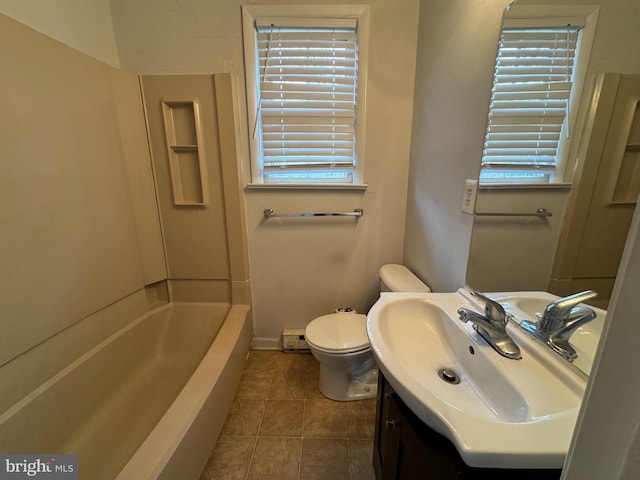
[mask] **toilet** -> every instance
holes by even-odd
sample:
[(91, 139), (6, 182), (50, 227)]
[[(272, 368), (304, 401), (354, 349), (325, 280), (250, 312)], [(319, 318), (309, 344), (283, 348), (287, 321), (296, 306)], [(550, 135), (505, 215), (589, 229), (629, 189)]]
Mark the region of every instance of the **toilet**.
[[(311, 321), (305, 329), (305, 339), (312, 353), (320, 364), (319, 389), (324, 396), (333, 400), (342, 401), (360, 400), (375, 397), (377, 389), (377, 366), (371, 350), (366, 330), (366, 315), (358, 313), (349, 308), (340, 308), (336, 312), (318, 317)], [(416, 292), (427, 293), (432, 290), (404, 266), (395, 264), (382, 265), (379, 271), (381, 292)]]

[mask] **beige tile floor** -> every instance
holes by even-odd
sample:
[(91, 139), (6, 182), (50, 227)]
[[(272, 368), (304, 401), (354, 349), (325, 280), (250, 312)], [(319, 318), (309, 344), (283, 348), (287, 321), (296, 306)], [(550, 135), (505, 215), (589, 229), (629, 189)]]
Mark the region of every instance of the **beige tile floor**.
[(250, 351), (238, 392), (215, 448), (199, 480), (237, 479), (296, 480), (370, 480), (374, 478), (372, 462), (375, 415), (375, 399), (351, 402), (336, 402), (325, 398), (318, 390), (319, 365), (312, 355), (269, 351)]

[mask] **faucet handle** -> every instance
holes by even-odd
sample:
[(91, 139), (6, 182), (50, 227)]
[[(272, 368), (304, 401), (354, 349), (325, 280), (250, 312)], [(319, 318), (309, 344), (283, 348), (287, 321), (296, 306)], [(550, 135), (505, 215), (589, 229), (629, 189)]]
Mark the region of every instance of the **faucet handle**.
[(571, 315), (571, 311), (579, 304), (595, 297), (599, 294), (592, 290), (587, 290), (564, 297), (558, 299), (548, 304), (544, 311), (540, 324), (542, 329), (551, 332), (556, 330), (563, 325), (564, 321)]
[(499, 321), (502, 325), (506, 325), (508, 320), (508, 316), (503, 306), (499, 303), (489, 298), (480, 292), (476, 291), (471, 293), (485, 303), (485, 308), (484, 312), (486, 317), (492, 321)]
[(556, 301), (552, 302), (548, 305), (546, 310), (555, 309), (566, 311), (570, 311), (572, 308), (580, 303), (584, 302), (597, 296), (597, 292), (590, 290), (586, 290), (571, 295), (560, 298)]

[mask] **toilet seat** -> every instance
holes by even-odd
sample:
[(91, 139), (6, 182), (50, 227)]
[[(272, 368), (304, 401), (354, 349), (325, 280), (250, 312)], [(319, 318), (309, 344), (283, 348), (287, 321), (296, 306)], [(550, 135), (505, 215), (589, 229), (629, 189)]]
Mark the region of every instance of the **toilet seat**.
[(326, 353), (341, 354), (355, 353), (371, 349), (366, 331), (366, 316), (362, 314), (352, 313), (334, 313), (321, 316), (310, 322), (306, 328), (305, 334), (305, 338), (308, 343), (316, 349)]

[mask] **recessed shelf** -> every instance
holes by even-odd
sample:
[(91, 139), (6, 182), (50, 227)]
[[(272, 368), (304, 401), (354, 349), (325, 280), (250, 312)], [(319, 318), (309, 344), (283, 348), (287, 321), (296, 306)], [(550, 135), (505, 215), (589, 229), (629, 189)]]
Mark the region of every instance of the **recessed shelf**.
[(207, 182), (205, 157), (202, 139), (201, 126), (198, 102), (194, 99), (188, 100), (163, 100), (162, 105), (173, 194), (174, 204), (181, 206), (205, 206), (208, 201), (208, 186)]

